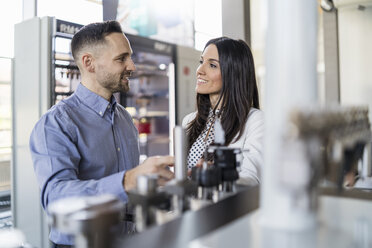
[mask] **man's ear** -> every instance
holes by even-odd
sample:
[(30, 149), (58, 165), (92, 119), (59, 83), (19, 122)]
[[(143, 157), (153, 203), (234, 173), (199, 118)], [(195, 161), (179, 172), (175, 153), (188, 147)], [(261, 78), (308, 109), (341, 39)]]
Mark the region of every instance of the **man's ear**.
[(94, 59), (92, 55), (93, 54), (86, 53), (82, 55), (81, 59), (82, 65), (87, 71), (92, 73), (95, 72), (95, 66)]

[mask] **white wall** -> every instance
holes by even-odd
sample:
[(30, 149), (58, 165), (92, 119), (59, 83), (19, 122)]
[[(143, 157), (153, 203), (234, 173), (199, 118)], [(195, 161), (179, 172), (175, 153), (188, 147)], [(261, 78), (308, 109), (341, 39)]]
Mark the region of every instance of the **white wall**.
[(369, 117), (372, 121), (372, 5), (362, 10), (358, 10), (357, 7), (343, 8), (338, 9), (339, 43), (340, 67), (340, 80), (341, 104), (346, 105), (369, 105)]
[(176, 81), (177, 85), (176, 87), (177, 93), (177, 110), (177, 125), (181, 125), (184, 117), (188, 114), (192, 112), (196, 111), (196, 93), (195, 89), (196, 85), (196, 70), (199, 65), (199, 61), (201, 52), (196, 50), (192, 48), (181, 46), (177, 46), (177, 77)]
[(227, 36), (234, 39), (240, 39), (245, 40), (245, 25), (244, 0), (222, 0), (222, 32), (223, 36)]

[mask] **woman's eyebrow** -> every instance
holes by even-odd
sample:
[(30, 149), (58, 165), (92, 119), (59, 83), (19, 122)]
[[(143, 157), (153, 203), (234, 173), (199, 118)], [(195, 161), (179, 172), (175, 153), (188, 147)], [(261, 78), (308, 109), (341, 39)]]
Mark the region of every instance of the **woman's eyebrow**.
[[(211, 58), (209, 58), (208, 61), (214, 61), (219, 63), (219, 60)], [(202, 60), (204, 59), (203, 56), (200, 56)]]
[(208, 61), (212, 61), (220, 63), (219, 62), (219, 60), (211, 58), (209, 59), (208, 60)]

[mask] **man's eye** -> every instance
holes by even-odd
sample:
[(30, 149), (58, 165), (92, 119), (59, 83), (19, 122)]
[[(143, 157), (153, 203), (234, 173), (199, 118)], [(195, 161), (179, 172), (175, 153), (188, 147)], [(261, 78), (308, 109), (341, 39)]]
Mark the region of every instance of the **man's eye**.
[(119, 57), (117, 60), (121, 62), (123, 62), (128, 58), (125, 56), (121, 56), (123, 57)]
[(199, 60), (199, 64), (203, 64), (203, 60)]

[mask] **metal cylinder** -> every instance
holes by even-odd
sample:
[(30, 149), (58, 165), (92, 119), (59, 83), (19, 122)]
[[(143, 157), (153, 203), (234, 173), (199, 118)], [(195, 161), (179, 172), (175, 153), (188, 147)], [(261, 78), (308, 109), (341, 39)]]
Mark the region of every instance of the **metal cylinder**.
[(182, 181), (186, 179), (187, 177), (187, 141), (186, 130), (180, 126), (176, 126), (174, 129), (174, 144), (175, 166), (175, 179), (178, 181)]
[[(267, 4), (268, 8), (268, 26), (266, 38), (266, 61), (265, 94), (265, 155), (262, 176), (261, 198), (262, 218), (261, 222), (264, 226), (298, 230), (313, 227), (314, 213), (305, 208), (293, 210), (292, 206), (304, 206), (305, 204), (294, 204), (291, 192), (283, 188), (282, 180), (284, 176), (297, 176), (293, 174), (283, 174), (284, 167), (290, 163), (283, 163), (283, 157), (290, 154), (284, 147), (284, 138), (289, 126), (288, 121), (289, 115), (294, 108), (299, 109), (303, 107), (312, 106), (317, 102), (317, 74), (316, 70), (317, 42), (317, 1), (307, 1), (285, 0), (281, 1), (269, 0)], [(312, 194), (308, 193), (308, 202)]]
[(156, 192), (156, 189), (158, 185), (157, 182), (158, 176), (155, 174), (150, 174), (148, 175), (141, 175), (137, 177), (137, 189), (139, 193), (145, 195), (150, 194)]
[(124, 207), (124, 203), (112, 195), (99, 195), (95, 196), (84, 196), (67, 198), (61, 199), (50, 204), (48, 208), (48, 212), (50, 215), (49, 219), (51, 226), (55, 227), (60, 232), (72, 235), (74, 236), (76, 248), (88, 248), (111, 247), (112, 235), (112, 227), (119, 223), (122, 217)]

